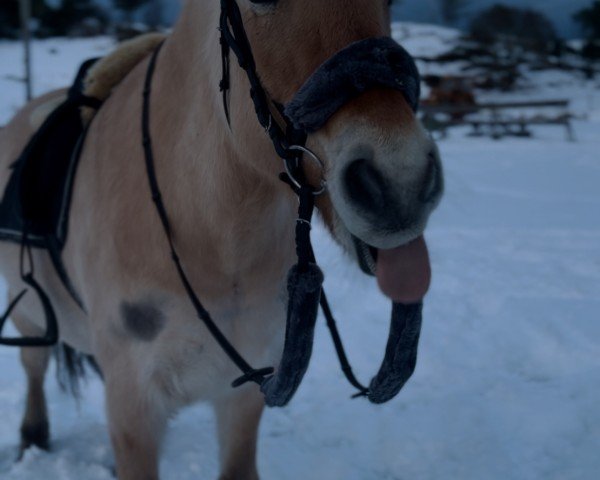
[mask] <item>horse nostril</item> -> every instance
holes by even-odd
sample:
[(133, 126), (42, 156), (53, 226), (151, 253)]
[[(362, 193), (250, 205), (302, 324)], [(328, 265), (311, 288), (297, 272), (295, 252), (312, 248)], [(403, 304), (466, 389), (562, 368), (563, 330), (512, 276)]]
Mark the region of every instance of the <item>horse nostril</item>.
[(374, 211), (379, 211), (386, 207), (385, 181), (381, 175), (369, 161), (364, 159), (358, 159), (350, 163), (345, 172), (345, 185), (347, 193), (352, 200), (364, 208)]

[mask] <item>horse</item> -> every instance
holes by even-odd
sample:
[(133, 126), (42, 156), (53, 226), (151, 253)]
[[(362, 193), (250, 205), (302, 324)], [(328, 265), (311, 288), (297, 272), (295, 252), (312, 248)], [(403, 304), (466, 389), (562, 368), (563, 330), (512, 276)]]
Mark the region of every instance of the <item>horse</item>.
[[(105, 382), (107, 419), (119, 480), (158, 480), (161, 442), (169, 420), (179, 409), (198, 401), (213, 405), (218, 427), (221, 479), (257, 479), (256, 452), (258, 429), (265, 401), (254, 384), (231, 389), (237, 370), (197, 317), (170, 257), (169, 246), (148, 189), (140, 124), (144, 106), (142, 94), (150, 60), (146, 55), (113, 90), (92, 121), (81, 152), (69, 216), (69, 235), (63, 251), (65, 269), (82, 303), (82, 310), (61, 282), (46, 251), (33, 248), (36, 275), (56, 309), (61, 341), (95, 359)], [(294, 243), (297, 197), (279, 178), (283, 167), (256, 116), (246, 72), (238, 65), (230, 66), (228, 108), (224, 110), (220, 90), (223, 45), (218, 30), (222, 16), (218, 0), (187, 0), (179, 19), (156, 59), (151, 95), (152, 113), (147, 125), (152, 137), (156, 172), (177, 250), (190, 283), (228, 340), (254, 364), (277, 364), (283, 351), (286, 310), (286, 275), (295, 258)], [(327, 191), (315, 198), (317, 210), (334, 239), (353, 259), (375, 274), (383, 294), (403, 304), (422, 300), (431, 279), (423, 234), (428, 218), (443, 192), (438, 148), (418, 120), (405, 95), (391, 88), (370, 88), (342, 104), (321, 127), (309, 133), (306, 147), (324, 163), (303, 162), (303, 173), (312, 186), (326, 181)], [(332, 56), (358, 41), (391, 36), (388, 0), (272, 0), (237, 0), (260, 80), (273, 103), (288, 105), (309, 77)], [(23, 347), (20, 355), (28, 380), (26, 407), (21, 429), (22, 447), (49, 445), (49, 427), (43, 384), (52, 349)], [(33, 117), (48, 104), (56, 104), (65, 92), (55, 91), (31, 102), (0, 132), (0, 189), (6, 184), (10, 167), (34, 133)], [(11, 314), (19, 333), (28, 336), (43, 334), (43, 312), (35, 298), (25, 296)], [(11, 300), (23, 287), (18, 265), (19, 245), (0, 243), (0, 260)]]

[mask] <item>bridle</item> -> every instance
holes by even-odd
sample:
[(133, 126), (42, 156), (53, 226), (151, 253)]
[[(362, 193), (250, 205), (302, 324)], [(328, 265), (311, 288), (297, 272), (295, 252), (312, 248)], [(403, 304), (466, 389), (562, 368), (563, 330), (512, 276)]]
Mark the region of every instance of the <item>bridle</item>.
[[(223, 96), (223, 105), (228, 124), (231, 124), (229, 108), (229, 94), (231, 86), (230, 75), (230, 54), (232, 50), (238, 61), (239, 66), (245, 71), (250, 85), (250, 96), (254, 104), (256, 116), (258, 121), (270, 138), (277, 154), (283, 161), (286, 173), (295, 187), (300, 189), (305, 182), (304, 178), (298, 178), (301, 161), (304, 153), (319, 167), (323, 175), (325, 166), (318, 156), (306, 147), (307, 134), (305, 130), (295, 128), (291, 120), (285, 115), (283, 107), (278, 103), (271, 100), (260, 80), (252, 51), (243, 23), (241, 12), (235, 0), (221, 0), (221, 10), (219, 30), (221, 34), (220, 39), (222, 63), (222, 79), (219, 86)], [(326, 182), (322, 175), (320, 187), (314, 189), (314, 195), (320, 195), (326, 191)], [(272, 109), (277, 111), (277, 120)]]
[[(156, 174), (150, 127), (150, 108), (152, 81), (161, 46), (153, 54), (149, 63), (144, 87), (142, 125), (144, 153), (148, 180), (154, 203), (169, 244), (170, 253), (185, 291), (197, 315), (223, 350), (243, 374), (231, 386), (238, 387), (252, 381), (259, 385), (268, 406), (284, 406), (290, 401), (299, 386), (308, 367), (319, 305), (323, 310), (345, 377), (359, 391), (355, 396), (364, 396), (374, 403), (385, 403), (397, 394), (414, 371), (421, 324), (422, 304), (393, 306), (391, 330), (382, 367), (367, 388), (353, 374), (323, 288), (323, 274), (317, 265), (310, 239), (315, 197), (325, 192), (324, 165), (317, 155), (305, 146), (308, 134), (321, 126), (333, 114), (331, 105), (326, 105), (322, 113), (316, 108), (305, 108), (320, 91), (320, 73), (328, 69), (339, 76), (341, 82), (348, 81), (341, 97), (333, 99), (333, 104), (340, 104), (374, 86), (385, 86), (402, 91), (412, 105), (418, 100), (418, 73), (408, 53), (389, 38), (369, 39), (353, 44), (332, 57), (307, 82), (288, 106), (284, 107), (271, 100), (260, 80), (237, 0), (221, 0), (220, 33), (223, 75), (220, 85), (226, 117), (230, 124), (228, 95), (230, 88), (230, 52), (234, 53), (250, 84), (250, 93), (258, 120), (269, 136), (277, 153), (284, 163), (284, 171), (279, 178), (292, 188), (299, 200), (298, 217), (296, 223), (296, 242), (297, 262), (288, 275), (288, 304), (284, 352), (276, 373), (273, 367), (253, 368), (234, 347), (218, 327), (192, 287), (176, 249), (171, 228)], [(375, 73), (367, 71), (355, 76), (360, 80), (353, 86), (342, 69), (334, 71), (337, 60), (363, 58), (369, 59), (372, 54), (376, 59), (372, 63)], [(320, 167), (323, 176), (318, 186), (309, 185), (302, 168), (304, 159), (308, 159)], [(391, 61), (381, 55), (393, 52), (409, 68), (404, 73), (395, 71)], [(398, 80), (401, 73), (406, 77), (406, 82)]]

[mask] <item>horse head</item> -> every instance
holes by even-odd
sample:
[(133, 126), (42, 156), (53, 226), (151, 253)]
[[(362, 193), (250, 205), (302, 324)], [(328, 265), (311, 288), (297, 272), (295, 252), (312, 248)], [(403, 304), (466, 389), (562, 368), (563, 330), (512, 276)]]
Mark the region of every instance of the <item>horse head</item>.
[(388, 0), (355, 0), (337, 1), (307, 0), (243, 0), (239, 3), (261, 82), (273, 102), (283, 105), (296, 126), (309, 132), (308, 145), (324, 162), (324, 172), (310, 162), (305, 162), (305, 175), (317, 186), (321, 175), (329, 185), (326, 194), (318, 197), (317, 204), (325, 222), (337, 241), (355, 257), (365, 272), (377, 275), (382, 291), (397, 302), (412, 303), (421, 300), (429, 287), (430, 273), (427, 250), (422, 236), (429, 216), (440, 200), (443, 188), (442, 170), (437, 146), (416, 117), (419, 89), (418, 72), (410, 56), (390, 38), (390, 16)]

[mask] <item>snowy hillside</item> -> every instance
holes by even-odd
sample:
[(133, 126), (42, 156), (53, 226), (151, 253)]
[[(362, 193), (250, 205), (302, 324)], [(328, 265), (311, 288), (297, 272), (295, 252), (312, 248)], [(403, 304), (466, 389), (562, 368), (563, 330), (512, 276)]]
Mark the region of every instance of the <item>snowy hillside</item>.
[[(573, 122), (578, 141), (569, 143), (560, 127), (536, 127), (534, 139), (492, 140), (467, 138), (467, 130), (454, 130), (440, 145), (446, 169), (447, 195), (427, 230), (435, 279), (426, 303), (419, 362), (415, 376), (396, 400), (381, 408), (348, 397), (352, 393), (341, 375), (323, 320), (319, 324), (315, 349), (308, 375), (290, 407), (265, 413), (260, 439), (259, 466), (265, 480), (596, 480), (600, 471), (600, 193), (600, 86), (565, 74), (548, 72), (529, 77), (530, 88), (509, 98), (571, 98), (580, 120)], [(50, 376), (47, 388), (54, 443), (52, 453), (32, 449), (20, 463), (14, 463), (25, 388), (16, 350), (0, 349), (0, 478), (7, 480), (69, 479), (78, 480), (112, 480), (112, 458), (103, 410), (103, 384), (93, 379), (85, 389), (80, 405), (60, 391)], [(314, 233), (316, 251), (326, 275), (326, 287), (357, 373), (366, 381), (379, 365), (387, 333), (390, 308), (372, 281), (350, 264), (321, 228)], [(182, 413), (173, 423), (166, 442), (161, 469), (164, 480), (214, 479), (217, 474), (217, 450), (213, 440), (214, 423), (209, 408), (200, 404)], [(52, 40), (35, 43), (36, 94), (69, 82), (80, 60), (106, 52), (112, 44), (107, 39), (76, 41)], [(20, 52), (14, 43), (0, 43), (0, 126), (21, 102), (21, 87), (14, 79), (20, 75)], [(430, 26), (396, 25), (395, 34), (412, 53), (434, 55), (449, 47), (457, 33)], [(490, 99), (506, 98), (488, 93)]]

